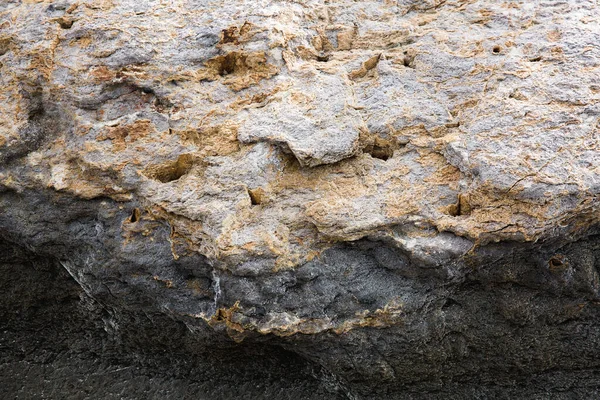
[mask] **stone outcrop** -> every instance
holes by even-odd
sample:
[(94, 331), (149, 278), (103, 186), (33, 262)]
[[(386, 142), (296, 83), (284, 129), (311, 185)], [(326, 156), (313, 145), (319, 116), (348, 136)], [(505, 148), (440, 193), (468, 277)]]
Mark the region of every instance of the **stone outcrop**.
[[(157, 333), (183, 326), (190, 358), (211, 366), (213, 354), (242, 352), (251, 345), (279, 350), (313, 366), (330, 391), (350, 398), (459, 396), (506, 394), (532, 396), (569, 390), (592, 396), (600, 366), (600, 223), (600, 8), (594, 0), (498, 2), (490, 0), (306, 1), (237, 1), (29, 0), (0, 3), (0, 240), (5, 248), (67, 270), (78, 285), (83, 298), (104, 310), (105, 329), (133, 353)], [(165, 337), (161, 345), (178, 348)], [(137, 329), (149, 321), (153, 329)]]

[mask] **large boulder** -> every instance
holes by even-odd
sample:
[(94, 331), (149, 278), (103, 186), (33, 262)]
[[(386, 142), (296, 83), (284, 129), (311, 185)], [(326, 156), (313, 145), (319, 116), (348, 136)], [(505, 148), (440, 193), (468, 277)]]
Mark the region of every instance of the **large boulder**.
[[(248, 347), (275, 349), (302, 360), (297, 374), (306, 378), (306, 362), (330, 388), (312, 392), (295, 385), (302, 396), (324, 396), (327, 391), (351, 398), (470, 398), (477, 395), (531, 398), (566, 391), (594, 396), (600, 365), (600, 22), (595, 0), (535, 1), (293, 1), (208, 0), (156, 1), (116, 0), (45, 1), (4, 1), (0, 5), (0, 239), (2, 246), (67, 270), (88, 302), (103, 310), (105, 328), (132, 353), (152, 342), (176, 349), (184, 336), (190, 358), (210, 368), (219, 352), (244, 354), (238, 362), (252, 365)], [(169, 340), (168, 330), (171, 324), (187, 331)]]

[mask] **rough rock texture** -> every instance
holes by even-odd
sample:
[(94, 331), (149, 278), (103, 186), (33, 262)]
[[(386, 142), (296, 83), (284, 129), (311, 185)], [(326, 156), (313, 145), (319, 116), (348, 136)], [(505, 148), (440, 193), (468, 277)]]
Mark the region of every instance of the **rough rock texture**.
[[(229, 378), (231, 399), (246, 385), (271, 398), (283, 387), (288, 398), (432, 398), (597, 396), (600, 389), (600, 203), (600, 8), (595, 0), (532, 1), (458, 0), (338, 1), (84, 0), (7, 0), (0, 2), (0, 238), (4, 251), (2, 310), (23, 307), (24, 285), (40, 285), (39, 279), (60, 281), (55, 292), (34, 291), (38, 299), (63, 297), (74, 323), (47, 334), (81, 344), (81, 332), (91, 332), (90, 351), (76, 360), (58, 344), (50, 346), (58, 361), (34, 358), (21, 361), (13, 348), (0, 344), (3, 377), (17, 362), (31, 363), (33, 369), (55, 362), (68, 372), (54, 375), (56, 397), (72, 389), (64, 383), (70, 368), (94, 369), (94, 361), (110, 366), (128, 362), (123, 352), (147, 361), (139, 385), (153, 385), (152, 373), (169, 382), (188, 379), (189, 392), (157, 392), (156, 396), (213, 393)], [(8, 317), (9, 337), (36, 328)], [(105, 396), (122, 396), (119, 378), (102, 377), (114, 390)], [(187, 360), (209, 373), (202, 378), (185, 364)], [(28, 395), (28, 390), (9, 385), (10, 394)], [(59, 274), (63, 266), (78, 285)], [(66, 312), (59, 305), (40, 314)], [(163, 358), (144, 348), (163, 348)]]
[(62, 266), (48, 260), (33, 257), (21, 248), (2, 245), (0, 249), (0, 287), (3, 297), (0, 307), (0, 394), (3, 399), (202, 399), (319, 398), (344, 399), (339, 384), (321, 369), (296, 355), (270, 346), (242, 345), (233, 352), (214, 349), (199, 360), (193, 357), (194, 347), (201, 345), (184, 326), (160, 315), (134, 315), (115, 333), (111, 311), (90, 300)]

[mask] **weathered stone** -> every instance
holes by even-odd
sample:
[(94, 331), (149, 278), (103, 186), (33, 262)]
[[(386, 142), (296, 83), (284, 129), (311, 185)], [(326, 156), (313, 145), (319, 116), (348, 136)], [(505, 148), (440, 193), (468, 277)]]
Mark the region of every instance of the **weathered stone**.
[[(134, 354), (158, 332), (185, 325), (191, 359), (210, 368), (218, 352), (247, 354), (247, 346), (260, 348), (270, 366), (271, 349), (303, 357), (298, 377), (307, 381), (311, 364), (326, 387), (313, 396), (327, 396), (327, 391), (354, 398), (426, 397), (459, 398), (522, 394), (525, 399), (571, 388), (572, 393), (594, 397), (599, 364), (600, 179), (600, 10), (595, 0), (535, 1), (297, 1), (191, 0), (170, 2), (122, 0), (44, 1), (5, 1), (0, 4), (0, 239), (7, 249), (21, 249), (34, 263), (45, 260), (68, 270), (90, 302), (111, 315), (107, 330), (115, 337), (128, 337), (149, 318), (157, 326), (143, 331), (126, 348)], [(289, 387), (301, 396), (311, 396), (304, 384)], [(166, 333), (160, 344), (175, 350)], [(251, 385), (252, 373), (239, 385)]]

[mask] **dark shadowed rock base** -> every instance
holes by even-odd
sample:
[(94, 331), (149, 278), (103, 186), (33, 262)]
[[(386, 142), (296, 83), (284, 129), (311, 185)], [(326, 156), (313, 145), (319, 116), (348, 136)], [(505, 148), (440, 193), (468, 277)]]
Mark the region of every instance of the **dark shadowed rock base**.
[[(473, 282), (466, 286), (443, 309), (473, 314), (468, 321), (478, 321), (481, 325), (469, 332), (450, 332), (437, 343), (417, 343), (408, 358), (431, 360), (431, 365), (415, 363), (407, 376), (428, 367), (431, 371), (428, 379), (408, 384), (402, 378), (397, 382), (379, 382), (375, 385), (340, 381), (316, 364), (278, 346), (255, 344), (218, 343), (212, 351), (196, 341), (184, 326), (159, 314), (142, 316), (122, 315), (116, 318), (114, 312), (89, 298), (67, 272), (54, 260), (38, 257), (4, 241), (0, 248), (0, 391), (5, 399), (260, 399), (359, 399), (363, 398), (444, 399), (498, 398), (515, 399), (562, 399), (599, 398), (600, 389), (598, 305), (587, 305), (588, 311), (574, 319), (551, 320), (557, 318), (545, 304), (553, 303), (551, 298), (526, 288), (508, 284), (489, 285)], [(578, 246), (585, 249), (598, 249), (597, 237), (593, 247), (587, 240)], [(487, 317), (480, 312), (495, 310), (505, 314), (490, 313)], [(573, 300), (572, 307), (585, 308)], [(553, 363), (555, 367), (544, 370), (544, 366)], [(542, 318), (550, 325), (540, 325)]]
[(340, 386), (319, 367), (288, 351), (273, 346), (239, 345), (230, 350), (222, 349), (207, 354), (195, 351), (193, 340), (184, 327), (159, 315), (145, 316), (143, 321), (137, 321), (117, 338), (111, 333), (114, 329), (107, 325), (109, 318), (108, 311), (87, 297), (67, 272), (54, 261), (36, 257), (6, 243), (0, 243), (0, 379), (0, 399), (255, 399), (259, 398), (290, 399), (312, 398), (345, 399)]

